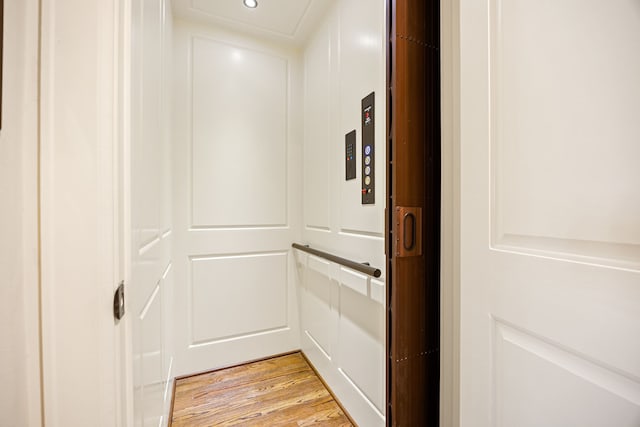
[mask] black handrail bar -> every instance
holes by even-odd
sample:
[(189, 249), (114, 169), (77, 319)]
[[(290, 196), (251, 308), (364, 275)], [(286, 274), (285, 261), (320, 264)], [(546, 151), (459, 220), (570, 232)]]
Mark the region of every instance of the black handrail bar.
[(360, 263), (347, 259), (325, 252), (315, 249), (309, 247), (309, 245), (303, 245), (296, 243), (292, 243), (292, 247), (311, 254), (345, 266), (349, 268), (366, 274), (377, 278), (381, 276), (381, 270), (377, 268), (370, 266), (369, 263)]

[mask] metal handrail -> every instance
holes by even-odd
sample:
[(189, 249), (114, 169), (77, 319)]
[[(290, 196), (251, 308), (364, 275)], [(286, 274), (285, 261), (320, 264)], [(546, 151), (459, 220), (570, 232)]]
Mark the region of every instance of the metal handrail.
[(347, 259), (325, 252), (315, 249), (309, 247), (309, 245), (303, 245), (293, 242), (292, 247), (311, 254), (345, 266), (349, 268), (366, 274), (377, 278), (381, 276), (381, 270), (377, 268), (370, 266), (369, 263), (360, 263)]

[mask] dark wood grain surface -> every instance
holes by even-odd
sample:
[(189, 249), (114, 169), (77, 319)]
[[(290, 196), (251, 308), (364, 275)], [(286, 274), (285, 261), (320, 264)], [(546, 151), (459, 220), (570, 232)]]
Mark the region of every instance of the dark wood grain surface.
[[(440, 187), (440, 81), (439, 0), (391, 0), (389, 32), (388, 154), (387, 211), (388, 215), (387, 280), (387, 426), (438, 426), (439, 394), (439, 343)], [(398, 208), (420, 208), (422, 213), (422, 254), (402, 255), (397, 247), (406, 243), (400, 220), (394, 215)]]

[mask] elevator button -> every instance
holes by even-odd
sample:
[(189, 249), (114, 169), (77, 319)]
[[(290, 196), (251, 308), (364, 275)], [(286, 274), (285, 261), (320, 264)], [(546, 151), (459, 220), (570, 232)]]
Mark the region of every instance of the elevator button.
[(365, 155), (367, 155), (367, 156), (371, 154), (371, 147), (372, 146), (369, 145), (365, 146)]
[(365, 165), (369, 165), (371, 162), (371, 158), (370, 156), (366, 156), (365, 159)]
[(365, 169), (365, 175), (370, 175), (371, 171), (371, 170), (370, 166), (366, 166)]
[(368, 185), (366, 186), (370, 185), (371, 181), (371, 177), (370, 176), (366, 176), (365, 179), (365, 185)]

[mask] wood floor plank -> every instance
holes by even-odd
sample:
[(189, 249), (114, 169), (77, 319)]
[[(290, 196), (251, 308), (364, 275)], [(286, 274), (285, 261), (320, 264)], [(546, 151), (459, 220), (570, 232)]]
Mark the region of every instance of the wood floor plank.
[(291, 372), (304, 371), (308, 369), (308, 365), (302, 356), (294, 358), (284, 357), (280, 357), (246, 365), (242, 365), (186, 378), (181, 380), (181, 390), (187, 391), (193, 388), (201, 388), (206, 385), (208, 390), (217, 390), (253, 382), (259, 379), (271, 378), (275, 376), (287, 375)]
[(171, 427), (214, 426), (311, 426), (316, 425), (345, 427), (354, 425), (299, 352), (266, 360), (181, 379), (176, 384)]
[[(248, 407), (266, 405), (275, 405), (279, 402), (285, 402), (289, 396), (293, 396), (297, 399), (309, 400), (307, 389), (317, 385), (317, 383), (308, 384), (313, 380), (308, 378), (308, 374), (295, 373), (286, 378), (282, 377), (271, 379), (213, 393), (199, 394), (190, 400), (189, 406), (185, 408), (187, 411), (194, 407), (206, 407), (208, 412), (213, 415), (224, 413), (228, 414), (240, 412), (246, 412)], [(174, 410), (174, 414), (180, 414), (181, 410)]]

